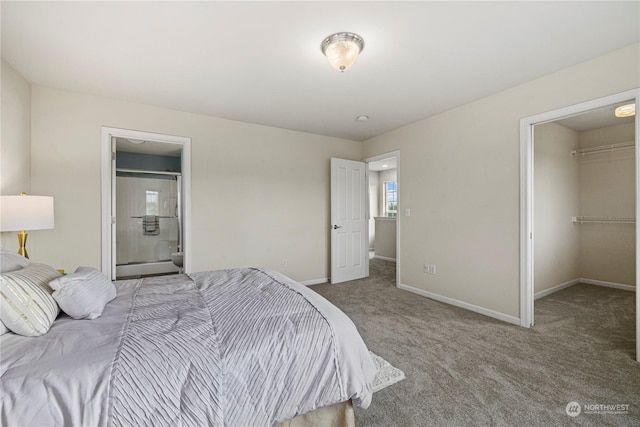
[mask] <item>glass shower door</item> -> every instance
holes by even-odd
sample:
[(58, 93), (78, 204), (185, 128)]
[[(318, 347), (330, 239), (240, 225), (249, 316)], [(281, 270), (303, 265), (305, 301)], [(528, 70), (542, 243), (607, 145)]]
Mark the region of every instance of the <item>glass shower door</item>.
[(116, 260), (117, 277), (122, 277), (178, 271), (171, 261), (171, 254), (178, 251), (178, 195), (177, 180), (175, 176), (148, 174), (117, 174), (116, 179)]

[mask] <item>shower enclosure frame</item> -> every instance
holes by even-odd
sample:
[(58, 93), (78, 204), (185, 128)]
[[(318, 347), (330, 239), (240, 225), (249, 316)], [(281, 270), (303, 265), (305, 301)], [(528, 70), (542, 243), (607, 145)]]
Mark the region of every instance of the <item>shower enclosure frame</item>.
[(115, 225), (116, 217), (115, 207), (116, 203), (115, 198), (116, 194), (115, 187), (116, 178), (115, 155), (116, 151), (115, 138), (123, 138), (150, 141), (156, 144), (171, 144), (174, 148), (177, 144), (182, 152), (181, 159), (181, 168), (182, 184), (180, 201), (182, 205), (181, 248), (184, 255), (183, 267), (185, 273), (191, 272), (191, 151), (191, 138), (185, 137), (107, 127), (102, 127), (102, 171), (101, 184), (102, 202), (102, 272), (111, 280), (116, 280), (116, 229)]
[[(133, 169), (116, 167), (116, 182), (118, 178), (141, 179), (150, 179), (154, 180), (160, 177), (172, 177), (170, 181), (175, 183), (176, 187), (176, 202), (174, 216), (158, 216), (159, 219), (166, 220), (176, 219), (176, 247), (174, 252), (182, 252), (182, 204), (180, 200), (182, 191), (182, 176), (181, 172), (171, 172), (137, 169)], [(122, 246), (116, 248), (116, 278), (154, 275), (165, 274), (178, 273), (180, 270), (178, 266), (174, 265), (169, 254), (168, 259), (153, 259), (124, 263), (118, 263), (120, 256), (118, 253)], [(122, 226), (126, 227), (125, 223), (127, 218), (119, 217), (116, 211), (116, 233)], [(142, 216), (132, 216), (127, 219), (142, 219)], [(119, 201), (116, 205), (116, 210), (124, 205)], [(122, 173), (127, 174), (135, 174), (135, 176), (123, 176)], [(138, 215), (144, 211), (137, 211)], [(142, 228), (142, 221), (140, 225)]]

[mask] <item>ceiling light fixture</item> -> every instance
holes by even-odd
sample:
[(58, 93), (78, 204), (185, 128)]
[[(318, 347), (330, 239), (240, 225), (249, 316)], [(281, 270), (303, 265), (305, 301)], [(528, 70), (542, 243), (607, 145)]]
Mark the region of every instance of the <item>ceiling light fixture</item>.
[(616, 108), (615, 111), (615, 116), (619, 118), (622, 118), (634, 116), (636, 112), (636, 108), (635, 103), (624, 105), (623, 105)]
[(342, 72), (351, 67), (364, 47), (364, 40), (357, 34), (346, 32), (339, 32), (331, 35), (324, 39), (321, 45), (321, 50), (333, 67)]
[(369, 120), (369, 117), (366, 115), (361, 115), (357, 117), (356, 120), (361, 122), (365, 122)]

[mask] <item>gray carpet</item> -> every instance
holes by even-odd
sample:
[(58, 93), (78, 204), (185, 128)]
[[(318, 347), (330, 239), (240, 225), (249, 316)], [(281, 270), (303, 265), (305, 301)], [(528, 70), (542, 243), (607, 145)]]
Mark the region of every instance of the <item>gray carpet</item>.
[[(395, 288), (395, 263), (372, 259), (370, 278), (335, 285), (325, 284), (310, 287), (339, 307), (352, 318), (370, 350), (406, 373), (405, 379), (374, 394), (373, 402), (367, 410), (356, 409), (357, 426), (483, 426), (640, 425), (640, 364), (635, 361), (635, 293), (589, 285), (576, 285), (537, 301), (535, 307), (536, 327), (526, 329), (441, 303)], [(600, 410), (606, 404), (629, 405), (626, 413), (586, 413)], [(572, 401), (580, 403), (582, 412), (575, 417), (567, 416), (566, 407)]]

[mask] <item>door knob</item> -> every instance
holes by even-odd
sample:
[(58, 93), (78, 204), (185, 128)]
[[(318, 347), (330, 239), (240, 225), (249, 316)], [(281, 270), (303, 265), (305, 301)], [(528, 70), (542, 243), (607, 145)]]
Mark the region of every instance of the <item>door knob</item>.
[(335, 229), (333, 230), (338, 229), (343, 227), (338, 225), (333, 225), (333, 227), (331, 228)]

